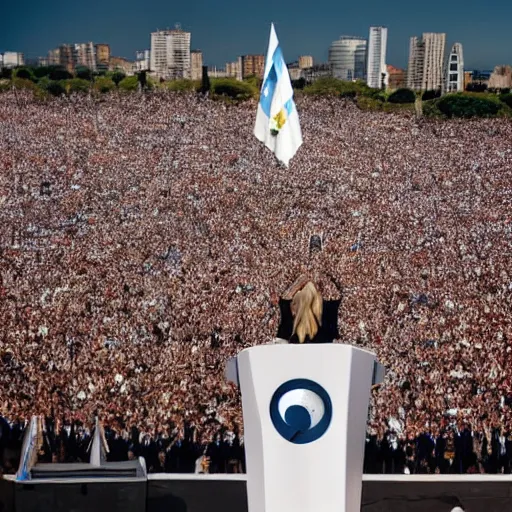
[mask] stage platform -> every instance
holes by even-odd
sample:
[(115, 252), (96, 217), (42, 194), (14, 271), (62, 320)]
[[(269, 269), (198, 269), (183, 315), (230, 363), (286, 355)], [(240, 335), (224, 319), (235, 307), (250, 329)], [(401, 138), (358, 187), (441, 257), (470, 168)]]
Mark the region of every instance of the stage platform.
[(100, 466), (94, 466), (90, 464), (83, 463), (65, 464), (38, 464), (33, 467), (31, 471), (31, 476), (33, 480), (52, 480), (76, 478), (80, 479), (83, 478), (144, 478), (145, 476), (138, 461), (127, 461), (125, 462), (104, 463)]
[[(91, 475), (85, 478), (47, 479), (19, 482), (9, 477), (0, 482), (0, 512), (57, 512), (105, 510), (124, 512), (247, 512), (246, 475), (155, 474), (146, 479), (114, 478), (99, 478)], [(451, 512), (454, 507), (459, 506), (466, 512), (504, 512), (512, 509), (512, 475), (364, 475), (361, 512)]]

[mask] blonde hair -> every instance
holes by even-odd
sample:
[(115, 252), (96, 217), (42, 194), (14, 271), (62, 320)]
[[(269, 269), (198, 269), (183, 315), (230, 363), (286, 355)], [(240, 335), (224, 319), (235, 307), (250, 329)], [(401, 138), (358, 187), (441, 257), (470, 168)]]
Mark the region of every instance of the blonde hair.
[(323, 300), (321, 295), (312, 282), (308, 282), (302, 289), (293, 296), (291, 307), (294, 317), (293, 334), (296, 334), (300, 343), (304, 343), (306, 336), (311, 340), (315, 337), (318, 331), (318, 326), (321, 326), (321, 322), (323, 307)]

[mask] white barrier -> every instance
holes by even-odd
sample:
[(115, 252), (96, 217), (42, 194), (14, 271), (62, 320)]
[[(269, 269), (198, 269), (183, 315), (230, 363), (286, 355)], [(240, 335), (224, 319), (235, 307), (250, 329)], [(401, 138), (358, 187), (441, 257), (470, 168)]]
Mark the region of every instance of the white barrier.
[[(418, 482), (435, 484), (440, 483), (452, 482), (456, 483), (461, 482), (473, 482), (482, 484), (512, 482), (512, 475), (480, 474), (475, 474), (467, 475), (463, 474), (443, 475), (422, 475), (418, 474), (414, 475), (370, 474), (363, 474), (362, 481), (367, 482), (382, 482), (397, 483)], [(148, 480), (163, 481), (167, 480), (186, 481), (247, 481), (247, 474), (192, 474), (158, 473), (158, 474), (148, 474)]]

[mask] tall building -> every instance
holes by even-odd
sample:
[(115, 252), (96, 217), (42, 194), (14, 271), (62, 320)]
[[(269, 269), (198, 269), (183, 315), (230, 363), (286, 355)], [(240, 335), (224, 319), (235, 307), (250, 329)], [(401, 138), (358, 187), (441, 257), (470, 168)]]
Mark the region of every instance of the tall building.
[(0, 68), (14, 68), (19, 66), (23, 66), (25, 63), (24, 54), (19, 52), (5, 51), (7, 52), (0, 53)]
[(79, 43), (74, 45), (74, 63), (75, 67), (80, 66), (86, 67), (93, 71), (96, 71), (96, 50), (95, 45), (91, 42), (86, 43)]
[(168, 75), (167, 41), (167, 32), (163, 31), (158, 31), (151, 34), (150, 67), (151, 71), (157, 76), (165, 79)]
[(412, 37), (410, 40), (409, 56), (407, 72), (407, 86), (413, 90), (421, 90), (423, 87), (423, 75), (425, 51), (422, 41), (416, 37)]
[(48, 65), (51, 66), (56, 66), (60, 65), (60, 48), (55, 48), (57, 49), (50, 50), (48, 53)]
[(452, 47), (449, 57), (448, 62), (446, 89), (447, 92), (459, 92), (464, 90), (465, 86), (464, 66), (462, 45), (459, 43), (455, 43)]
[(95, 44), (96, 58), (96, 69), (99, 71), (107, 71), (109, 67), (110, 57), (111, 56), (110, 47), (108, 44)]
[(190, 78), (191, 55), (190, 50), (190, 44), (191, 36), (190, 32), (183, 31), (178, 25), (177, 28), (173, 30), (158, 31), (151, 34), (151, 71), (157, 76), (166, 79), (177, 79)]
[(512, 67), (508, 65), (504, 66), (495, 66), (494, 70), (490, 76), (488, 83), (488, 87), (491, 89), (495, 89), (512, 88)]
[(201, 80), (202, 78), (203, 55), (200, 50), (195, 50), (191, 52), (191, 80)]
[(351, 36), (341, 36), (339, 40), (333, 42), (330, 47), (328, 60), (331, 67), (333, 76), (340, 79), (348, 81), (362, 80), (366, 80), (366, 63), (367, 41), (363, 38)]
[(136, 51), (136, 57), (134, 65), (134, 71), (138, 72), (143, 71), (150, 71), (150, 50), (143, 50), (141, 51)]
[(424, 33), (421, 39), (417, 37), (411, 37), (410, 41), (409, 60), (407, 80), (408, 87), (416, 91), (435, 90), (443, 87), (443, 78), (444, 58), (446, 34), (442, 33)]
[(298, 65), (299, 69), (307, 69), (313, 67), (313, 57), (311, 56), (299, 56)]
[(250, 76), (255, 76), (259, 78), (263, 78), (265, 65), (265, 55), (246, 55), (241, 57), (241, 66), (242, 80)]
[(73, 73), (75, 68), (75, 56), (74, 47), (69, 44), (64, 44), (59, 47), (59, 65), (65, 68), (68, 72)]
[(239, 60), (230, 63), (226, 63), (225, 69), (227, 78), (228, 77), (232, 77), (241, 80), (241, 72), (240, 61)]
[(368, 46), (367, 67), (367, 86), (374, 88), (387, 88), (388, 76), (386, 62), (387, 38), (388, 29), (385, 27), (370, 27)]

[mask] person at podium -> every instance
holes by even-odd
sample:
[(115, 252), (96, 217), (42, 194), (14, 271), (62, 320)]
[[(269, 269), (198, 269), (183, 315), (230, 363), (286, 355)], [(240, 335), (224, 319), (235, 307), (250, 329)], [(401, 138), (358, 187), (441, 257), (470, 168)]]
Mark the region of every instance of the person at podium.
[(275, 343), (303, 344), (308, 343), (331, 343), (339, 337), (337, 322), (340, 300), (333, 300), (325, 301), (314, 283), (305, 276), (301, 276), (290, 288), (279, 301), (281, 319)]

